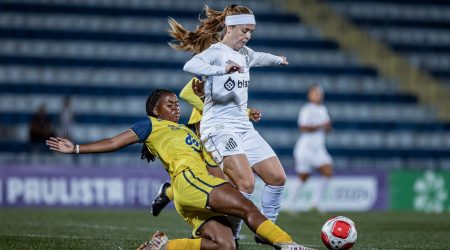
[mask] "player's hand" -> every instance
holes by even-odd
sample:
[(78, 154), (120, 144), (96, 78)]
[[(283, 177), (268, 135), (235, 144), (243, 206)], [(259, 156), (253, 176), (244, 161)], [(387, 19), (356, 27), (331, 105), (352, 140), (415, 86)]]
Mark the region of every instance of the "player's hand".
[(192, 83), (192, 88), (194, 93), (201, 98), (204, 97), (204, 81), (196, 78), (195, 77)]
[(68, 154), (69, 153), (73, 153), (74, 145), (72, 142), (67, 139), (58, 137), (51, 137), (47, 140), (46, 141), (46, 145), (50, 147), (50, 150), (53, 150), (59, 152)]
[(290, 63), (286, 60), (288, 59), (284, 56), (280, 56), (283, 60), (281, 63), (281, 65), (287, 65)]
[(323, 129), (324, 127), (325, 131), (331, 131), (332, 129), (332, 124), (330, 120), (328, 123), (327, 121), (324, 125), (323, 123)]
[(249, 117), (253, 122), (259, 122), (261, 120), (262, 112), (260, 109), (254, 109), (250, 108)]
[(229, 74), (236, 72), (242, 73), (244, 72), (244, 68), (239, 65), (236, 63), (232, 61), (226, 66), (225, 70), (226, 68), (226, 73)]

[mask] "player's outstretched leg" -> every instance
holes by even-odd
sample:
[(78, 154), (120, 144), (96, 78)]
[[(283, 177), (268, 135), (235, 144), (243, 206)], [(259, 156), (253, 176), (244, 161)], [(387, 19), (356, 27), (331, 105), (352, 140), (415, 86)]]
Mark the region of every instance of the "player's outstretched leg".
[(166, 193), (169, 188), (171, 187), (170, 183), (162, 183), (158, 191), (157, 195), (152, 203), (151, 210), (151, 214), (152, 212), (153, 216), (158, 216), (159, 214), (166, 205), (171, 201), (170, 197)]
[(295, 243), (290, 235), (277, 226), (270, 220), (265, 217), (251, 201), (247, 199), (236, 189), (229, 184), (225, 184), (213, 188), (209, 196), (209, 207), (215, 212), (221, 213), (237, 217), (243, 219), (249, 228), (258, 235), (273, 245), (275, 248), (285, 250), (306, 250), (310, 249)]

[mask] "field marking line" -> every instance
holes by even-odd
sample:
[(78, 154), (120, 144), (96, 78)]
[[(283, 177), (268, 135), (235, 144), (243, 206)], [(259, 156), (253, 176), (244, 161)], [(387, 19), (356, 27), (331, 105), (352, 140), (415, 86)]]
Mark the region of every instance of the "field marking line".
[(7, 234), (2, 236), (6, 236), (21, 237), (42, 238), (53, 238), (70, 239), (94, 239), (94, 237), (78, 236), (60, 235), (56, 235), (38, 234), (30, 234), (26, 233), (28, 234)]

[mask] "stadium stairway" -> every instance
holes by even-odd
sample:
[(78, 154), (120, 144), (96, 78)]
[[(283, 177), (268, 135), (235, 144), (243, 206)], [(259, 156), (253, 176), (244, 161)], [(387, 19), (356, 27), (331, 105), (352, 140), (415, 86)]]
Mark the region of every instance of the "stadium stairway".
[[(358, 54), (364, 64), (373, 66), (383, 75), (396, 79), (402, 89), (416, 94), (422, 103), (437, 106), (439, 117), (444, 120), (450, 120), (450, 112), (448, 108), (450, 104), (450, 88), (438, 80), (436, 77), (444, 78), (450, 75), (450, 60), (448, 43), (450, 36), (448, 29), (450, 22), (448, 15), (450, 8), (450, 4), (445, 1), (416, 1), (405, 3), (395, 0), (376, 0), (354, 1), (329, 0), (324, 3), (314, 0), (303, 0), (299, 1), (287, 1), (287, 9), (299, 11), (301, 16), (310, 23), (320, 27), (326, 36), (336, 40), (341, 46)], [(396, 52), (404, 52), (411, 60)], [(438, 65), (439, 69), (432, 69)], [(336, 10), (344, 15), (339, 15)], [(437, 57), (436, 53), (441, 53)]]
[[(193, 28), (204, 1), (95, 0), (1, 0), (0, 8), (0, 164), (72, 164), (105, 166), (118, 165), (146, 165), (139, 158), (141, 149), (138, 145), (122, 150), (116, 154), (74, 157), (66, 157), (51, 153), (45, 154), (28, 144), (28, 124), (33, 113), (41, 104), (45, 104), (55, 124), (65, 96), (71, 96), (75, 115), (75, 123), (72, 133), (74, 140), (80, 143), (114, 135), (126, 129), (144, 115), (144, 98), (155, 88), (167, 88), (178, 93), (191, 76), (181, 71), (183, 64), (191, 55), (173, 50), (168, 46), (167, 17), (172, 16), (189, 28)], [(249, 106), (263, 109), (263, 120), (255, 126), (276, 150), (286, 168), (293, 168), (292, 151), (297, 136), (296, 121), (299, 109), (306, 102), (306, 90), (311, 83), (319, 83), (326, 91), (326, 105), (334, 122), (334, 132), (328, 136), (327, 143), (337, 168), (426, 168), (431, 167), (450, 168), (450, 124), (438, 120), (435, 108), (419, 104), (421, 96), (402, 91), (398, 80), (380, 74), (376, 68), (363, 65), (359, 57), (342, 49), (340, 43), (325, 37), (322, 31), (304, 22), (303, 17), (284, 13), (280, 5), (269, 1), (241, 1), (253, 9), (257, 17), (258, 27), (249, 45), (256, 50), (287, 55), (291, 64), (287, 67), (267, 67), (253, 69)], [(208, 1), (211, 7), (222, 10), (228, 1)], [(186, 121), (190, 107), (182, 102), (182, 121)]]
[(328, 2), (336, 11), (344, 15), (354, 23), (368, 31), (369, 34), (388, 45), (393, 50), (407, 57), (412, 64), (417, 67), (426, 70), (437, 78), (445, 82), (450, 82), (450, 58), (449, 54), (450, 50), (450, 2), (441, 0), (423, 1), (410, 1), (406, 2), (393, 0), (387, 1), (347, 1), (333, 0)]

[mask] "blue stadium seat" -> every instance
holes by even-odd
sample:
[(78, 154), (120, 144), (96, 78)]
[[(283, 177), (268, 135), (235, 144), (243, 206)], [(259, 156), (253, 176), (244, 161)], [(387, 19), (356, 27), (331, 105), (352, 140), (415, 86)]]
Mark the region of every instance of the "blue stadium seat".
[[(114, 6), (102, 1), (38, 1), (8, 1), (0, 3), (0, 159), (10, 160), (29, 153), (33, 149), (27, 142), (28, 123), (34, 110), (43, 102), (47, 105), (55, 126), (64, 96), (71, 95), (75, 104), (75, 124), (72, 135), (79, 142), (94, 140), (119, 133), (144, 116), (144, 98), (155, 89), (163, 87), (178, 93), (191, 76), (182, 72), (183, 63), (192, 55), (186, 53), (176, 52), (168, 47), (167, 16), (174, 17), (188, 27), (194, 27), (203, 1), (114, 1)], [(401, 164), (418, 165), (422, 163), (449, 166), (450, 124), (437, 121), (434, 109), (420, 105), (415, 95), (401, 92), (396, 82), (379, 74), (376, 69), (361, 64), (357, 58), (341, 49), (337, 42), (323, 37), (320, 30), (306, 24), (297, 16), (284, 13), (273, 1), (246, 1), (255, 10), (259, 27), (266, 32), (256, 31), (249, 45), (256, 50), (289, 55), (289, 67), (253, 68), (249, 105), (263, 109), (263, 120), (255, 126), (274, 148), (287, 168), (292, 167), (292, 149), (298, 134), (296, 122), (299, 109), (306, 100), (306, 91), (310, 84), (317, 83), (325, 87), (325, 103), (334, 122), (334, 132), (326, 139), (337, 168), (395, 167)], [(450, 8), (448, 1), (440, 0), (421, 1), (381, 0), (328, 0), (329, 4), (376, 37), (386, 42), (394, 49), (406, 55), (411, 61), (443, 79), (450, 79), (449, 32), (450, 19), (445, 11)], [(91, 158), (84, 158), (85, 164), (120, 164), (140, 162), (138, 145), (119, 151), (118, 156)], [(49, 154), (41, 157), (30, 157), (37, 161), (48, 162), (55, 156)], [(181, 102), (184, 113), (181, 121), (187, 121), (189, 106)], [(226, 1), (213, 1), (212, 6), (222, 8)], [(53, 158), (55, 162), (64, 162), (60, 159)]]

